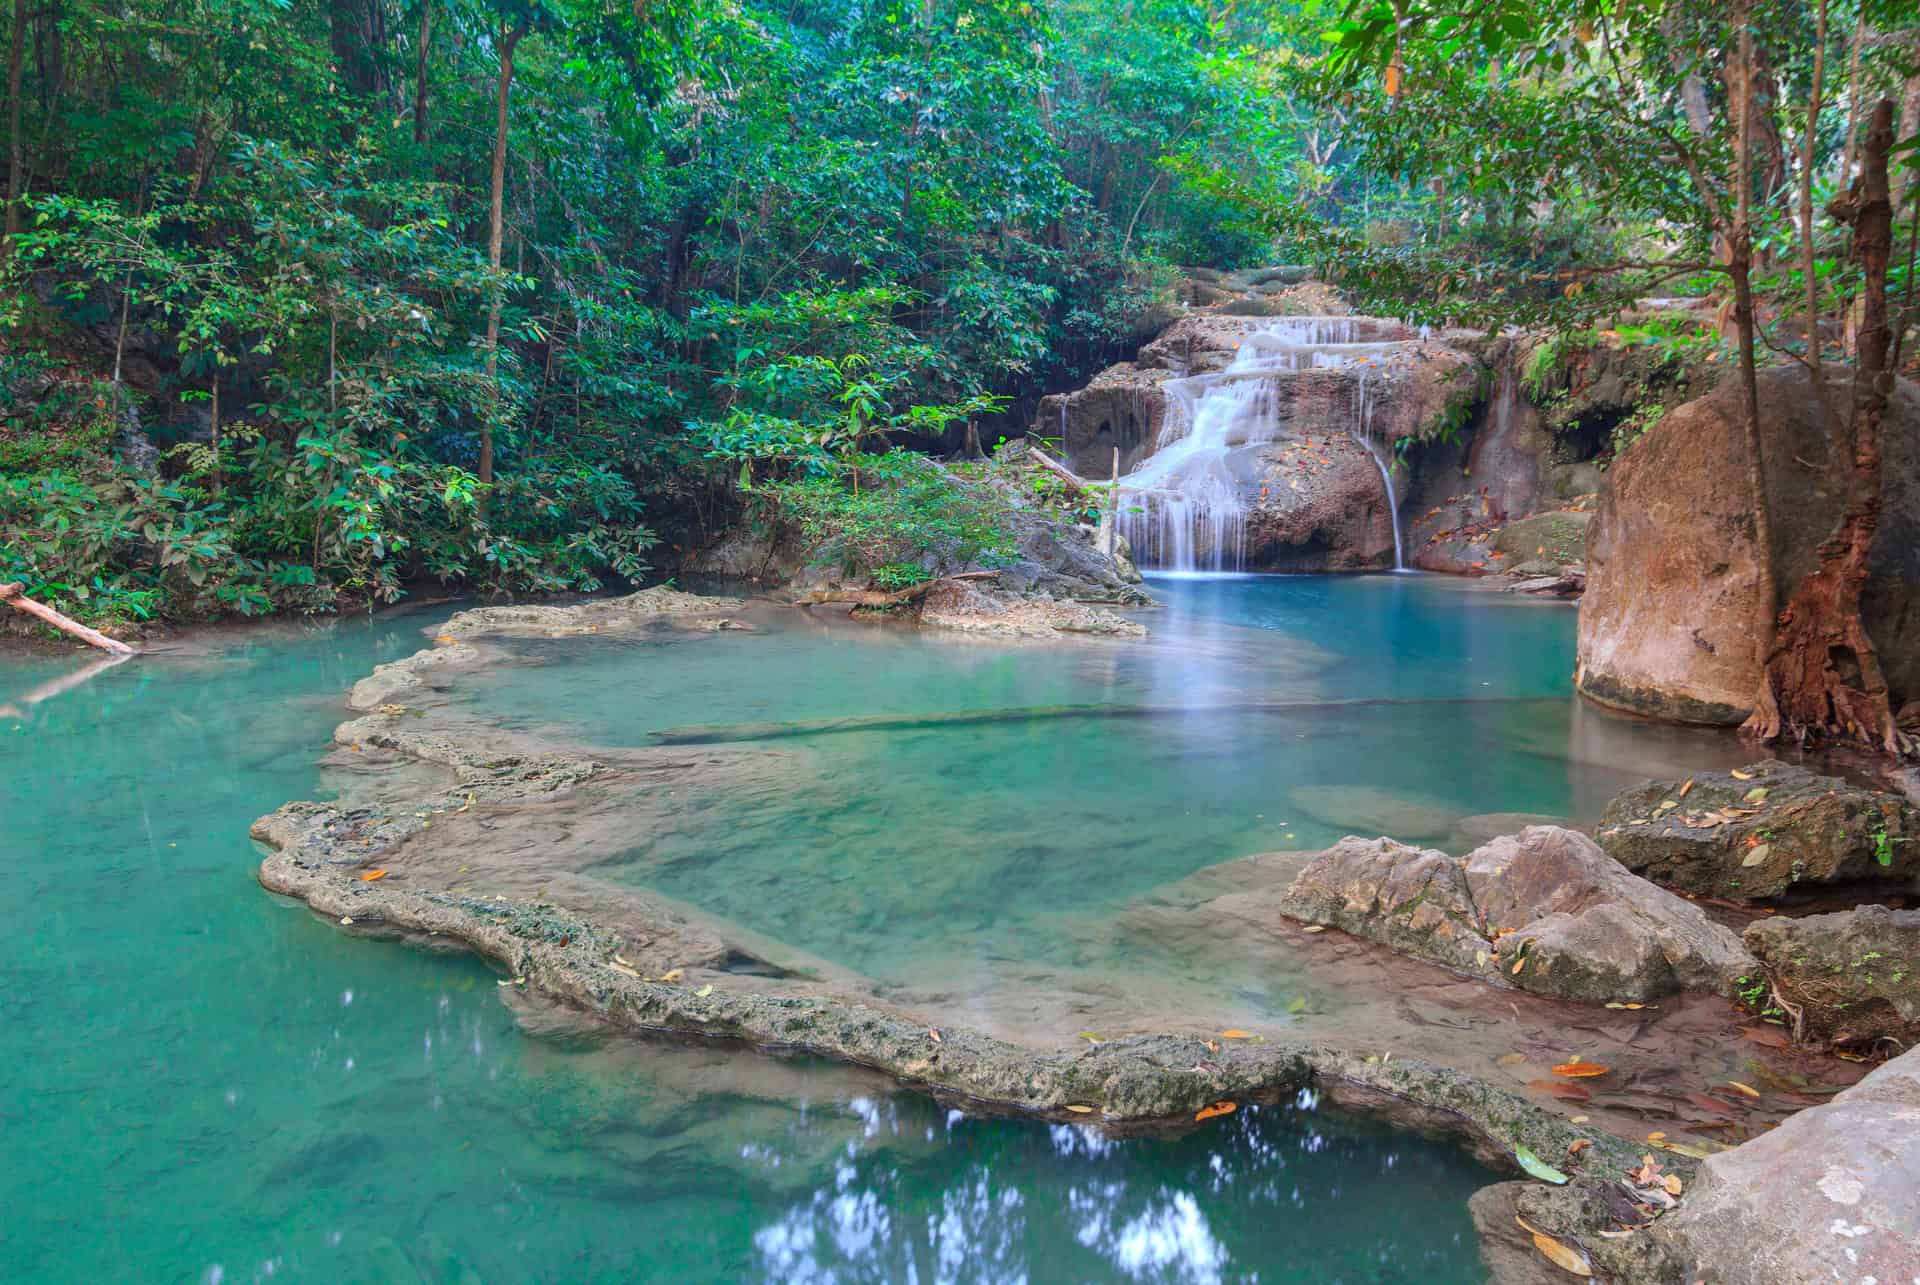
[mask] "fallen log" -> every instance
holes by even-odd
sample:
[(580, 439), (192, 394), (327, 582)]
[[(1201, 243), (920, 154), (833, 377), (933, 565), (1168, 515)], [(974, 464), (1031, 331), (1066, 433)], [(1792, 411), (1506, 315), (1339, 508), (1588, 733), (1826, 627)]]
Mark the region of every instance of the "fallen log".
[(57, 610), (24, 596), (24, 584), (19, 582), (0, 584), (0, 600), (61, 630), (76, 638), (114, 654), (129, 656), (135, 654), (135, 649), (128, 645), (73, 620)]
[(983, 580), (997, 578), (1001, 573), (997, 570), (981, 570), (961, 573), (930, 579), (898, 591), (868, 590), (811, 590), (798, 599), (796, 605), (803, 606), (835, 603), (869, 607), (889, 607), (903, 605), (923, 597), (937, 585), (946, 582)]
[(1089, 484), (1062, 463), (1054, 460), (1037, 447), (1030, 447), (1028, 454), (1044, 467), (1058, 476), (1070, 486), (1075, 494), (1085, 494), (1089, 489)]

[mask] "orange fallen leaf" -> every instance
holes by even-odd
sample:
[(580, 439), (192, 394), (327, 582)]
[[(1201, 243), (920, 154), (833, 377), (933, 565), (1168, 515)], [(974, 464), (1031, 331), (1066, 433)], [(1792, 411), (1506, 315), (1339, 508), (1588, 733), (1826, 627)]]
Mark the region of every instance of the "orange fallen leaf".
[(378, 880), (385, 877), (389, 872), (385, 869), (376, 869), (363, 873), (360, 878), (364, 882), (370, 882)]
[(1237, 1104), (1231, 1101), (1217, 1101), (1210, 1106), (1199, 1110), (1194, 1117), (1196, 1122), (1204, 1121), (1211, 1118), (1232, 1113), (1237, 1110)]
[(1250, 1033), (1240, 1029), (1236, 1028), (1222, 1031), (1222, 1039), (1247, 1039), (1251, 1038)]
[(1553, 1074), (1571, 1078), (1590, 1078), (1608, 1074), (1612, 1068), (1607, 1065), (1577, 1061), (1557, 1065), (1552, 1068)]
[(1563, 1270), (1580, 1277), (1591, 1277), (1592, 1269), (1585, 1256), (1578, 1251), (1543, 1233), (1535, 1231), (1533, 1235), (1533, 1241), (1537, 1250), (1545, 1257)]

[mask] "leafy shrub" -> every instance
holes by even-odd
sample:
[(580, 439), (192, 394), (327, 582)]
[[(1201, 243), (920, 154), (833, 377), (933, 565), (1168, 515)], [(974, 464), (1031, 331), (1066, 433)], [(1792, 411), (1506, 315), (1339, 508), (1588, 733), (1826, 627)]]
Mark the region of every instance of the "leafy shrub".
[(797, 477), (764, 488), (780, 516), (796, 523), (814, 545), (816, 562), (837, 567), (849, 575), (872, 575), (878, 583), (882, 568), (892, 568), (888, 575), (903, 575), (902, 564), (918, 564), (928, 556), (951, 565), (1011, 561), (1014, 539), (1006, 524), (1007, 503), (990, 488), (964, 485), (923, 457), (899, 448), (884, 453), (863, 455), (829, 473)]

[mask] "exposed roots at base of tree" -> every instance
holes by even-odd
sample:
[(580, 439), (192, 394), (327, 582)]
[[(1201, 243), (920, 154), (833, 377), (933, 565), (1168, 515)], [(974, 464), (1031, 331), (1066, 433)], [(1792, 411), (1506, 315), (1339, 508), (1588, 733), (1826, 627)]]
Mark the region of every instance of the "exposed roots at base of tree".
[(1753, 713), (1740, 730), (1760, 742), (1790, 740), (1802, 745), (1823, 741), (1849, 741), (1896, 757), (1920, 753), (1920, 743), (1898, 726), (1874, 646), (1861, 621), (1857, 589), (1849, 584), (1845, 564), (1828, 564), (1805, 578), (1781, 618)]

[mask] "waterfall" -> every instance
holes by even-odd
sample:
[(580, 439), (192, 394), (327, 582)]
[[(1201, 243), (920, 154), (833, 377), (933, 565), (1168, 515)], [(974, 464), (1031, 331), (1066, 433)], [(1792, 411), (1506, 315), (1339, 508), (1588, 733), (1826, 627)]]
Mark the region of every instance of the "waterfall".
[(1367, 396), (1365, 369), (1360, 372), (1357, 388), (1355, 420), (1349, 434), (1374, 460), (1382, 478), (1394, 541), (1394, 571), (1405, 570), (1403, 539), (1400, 516), (1391, 475), (1391, 466), (1372, 428), (1372, 405)]
[[(1166, 380), (1168, 413), (1149, 457), (1121, 482), (1133, 502), (1121, 505), (1120, 528), (1143, 563), (1183, 572), (1241, 571), (1245, 561), (1246, 493), (1259, 468), (1258, 451), (1282, 434), (1281, 378), (1294, 372), (1338, 368), (1380, 357), (1400, 345), (1394, 341), (1358, 342), (1362, 325), (1353, 317), (1288, 317), (1247, 335), (1224, 371)], [(1391, 479), (1376, 445), (1355, 435), (1381, 465), (1393, 509)], [(1370, 422), (1363, 384), (1361, 413)], [(1398, 512), (1394, 509), (1396, 548), (1399, 542)]]

